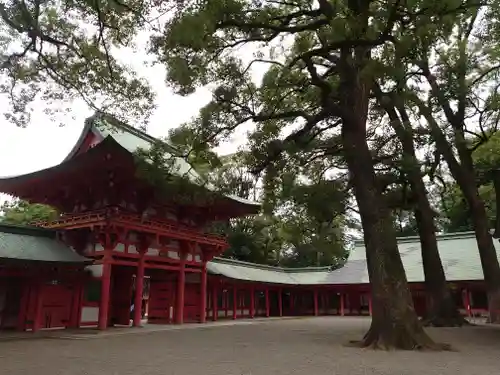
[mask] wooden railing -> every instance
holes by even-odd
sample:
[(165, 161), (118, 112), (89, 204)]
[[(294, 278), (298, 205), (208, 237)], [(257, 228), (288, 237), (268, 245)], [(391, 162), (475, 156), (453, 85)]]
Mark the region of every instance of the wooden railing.
[(110, 209), (101, 210), (78, 214), (71, 214), (65, 215), (54, 221), (33, 223), (34, 225), (45, 228), (56, 229), (56, 228), (73, 229), (82, 228), (94, 225), (102, 225), (109, 223), (120, 224), (129, 228), (157, 234), (176, 239), (188, 240), (223, 247), (227, 246), (227, 241), (223, 236), (202, 232), (186, 225), (172, 220), (159, 220), (143, 218), (136, 215), (126, 213), (122, 213), (118, 210)]

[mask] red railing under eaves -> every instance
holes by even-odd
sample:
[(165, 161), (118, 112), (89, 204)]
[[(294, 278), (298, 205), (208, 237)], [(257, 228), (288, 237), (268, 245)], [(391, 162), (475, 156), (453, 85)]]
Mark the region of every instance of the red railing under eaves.
[(48, 222), (39, 222), (33, 223), (33, 225), (49, 229), (55, 229), (59, 228), (70, 229), (75, 229), (98, 225), (104, 225), (110, 223), (118, 224), (132, 229), (162, 235), (171, 238), (198, 242), (218, 246), (227, 247), (227, 241), (223, 236), (212, 234), (204, 233), (197, 230), (171, 220), (166, 220), (144, 219), (136, 215), (121, 213), (118, 211), (112, 212), (108, 210), (100, 210), (86, 213), (64, 215), (60, 219)]

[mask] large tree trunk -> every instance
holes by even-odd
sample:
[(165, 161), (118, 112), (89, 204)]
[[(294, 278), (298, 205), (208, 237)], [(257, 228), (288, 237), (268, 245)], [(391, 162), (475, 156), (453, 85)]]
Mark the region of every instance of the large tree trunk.
[(469, 186), (469, 189), (473, 188), (476, 194), (471, 193), (467, 194), (462, 190), (470, 208), (476, 239), (478, 246), (484, 275), (488, 290), (489, 322), (500, 324), (500, 268), (497, 255), (492, 236), (489, 231), (490, 225), (484, 204), (477, 191), (474, 179), (473, 186)]
[[(415, 210), (415, 214), (417, 222), (420, 239), (427, 297), (427, 306), (426, 313), (424, 317), (424, 325), (440, 327), (448, 327), (461, 326), (468, 323), (458, 310), (452, 296), (451, 291), (447, 284), (438, 249), (432, 215), (432, 210), (424, 204)], [(428, 205), (427, 196), (425, 199)]]
[[(418, 105), (421, 113), (426, 119), (436, 143), (437, 148), (442, 155), (448, 166), (453, 177), (456, 181), (463, 193), (469, 207), (473, 224), (484, 276), (488, 290), (488, 299), (490, 318), (490, 322), (495, 323), (500, 323), (500, 267), (492, 236), (490, 233), (490, 225), (484, 204), (478, 192), (472, 159), (470, 151), (466, 149), (466, 145), (461, 134), (457, 131), (455, 136), (459, 138), (456, 144), (461, 164), (456, 158), (452, 148), (448, 142), (444, 134), (435, 120), (429, 108), (422, 102), (416, 99)], [(454, 128), (459, 128), (456, 124)]]
[[(490, 322), (500, 323), (500, 267), (497, 255), (490, 232), (490, 225), (483, 202), (479, 195), (476, 180), (474, 165), (472, 158), (472, 152), (465, 137), (465, 122), (466, 94), (463, 89), (458, 99), (458, 111), (453, 110), (449, 100), (441, 89), (436, 78), (432, 73), (427, 62), (420, 62), (419, 66), (431, 87), (431, 91), (437, 100), (454, 132), (454, 143), (459, 158), (457, 159), (450, 144), (436, 121), (430, 108), (418, 99), (416, 101), (421, 112), (427, 120), (438, 149), (442, 154), (454, 178), (462, 191), (470, 209), (485, 280), (487, 284), (490, 318)], [(460, 72), (458, 84), (466, 88), (466, 70), (464, 69)], [(460, 56), (462, 67), (466, 67), (467, 57), (466, 50), (462, 48)], [(468, 34), (463, 41), (467, 42)]]
[[(366, 126), (368, 111), (370, 88), (368, 75), (362, 73), (370, 59), (370, 50), (366, 48), (342, 49), (339, 64), (341, 78), (340, 89), (342, 96), (341, 106), (345, 109), (342, 115), (342, 141), (344, 153), (352, 181), (362, 223), (368, 270), (371, 285), (372, 299), (372, 320), (370, 328), (360, 345), (366, 347), (390, 349), (394, 348), (410, 350), (419, 348), (442, 349), (443, 346), (435, 344), (425, 332), (415, 312), (412, 297), (407, 282), (388, 208), (377, 185), (372, 157), (367, 142)], [(352, 11), (363, 13), (361, 3), (356, 3)], [(367, 23), (367, 18), (363, 20), (361, 15), (361, 20)]]
[(351, 175), (362, 223), (373, 302), (371, 327), (361, 343), (362, 346), (370, 346), (376, 348), (393, 349), (442, 348), (431, 340), (424, 331), (414, 309), (411, 294), (408, 287), (405, 273), (399, 252), (395, 235), (390, 220), (389, 211), (384, 207), (382, 195), (377, 188), (372, 158), (366, 140), (365, 121), (362, 115), (352, 121), (344, 121), (342, 128), (343, 145), (346, 159)]
[[(451, 291), (447, 283), (439, 252), (434, 221), (434, 214), (428, 198), (419, 163), (415, 151), (413, 133), (409, 117), (401, 102), (397, 107), (401, 117), (398, 116), (394, 105), (384, 101), (384, 106), (389, 116), (392, 125), (402, 145), (404, 157), (407, 163), (407, 175), (416, 201), (415, 216), (419, 234), (428, 305), (424, 319), (424, 325), (443, 327), (461, 326), (468, 323), (461, 315), (452, 297)], [(382, 102), (381, 91), (376, 87), (377, 95)]]

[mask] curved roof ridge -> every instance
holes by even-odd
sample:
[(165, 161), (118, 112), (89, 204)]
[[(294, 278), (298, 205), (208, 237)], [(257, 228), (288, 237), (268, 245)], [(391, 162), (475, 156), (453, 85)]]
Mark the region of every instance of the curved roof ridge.
[[(364, 247), (358, 246), (353, 251), (344, 265), (338, 269), (330, 270), (323, 270), (315, 268), (305, 270), (297, 269), (286, 269), (269, 266), (261, 266), (250, 263), (223, 259), (208, 264), (209, 270), (212, 273), (239, 280), (287, 285), (360, 285), (369, 283), (367, 264)], [(477, 247), (477, 243), (473, 232), (457, 232), (438, 236), (438, 248), (446, 278), (448, 282), (485, 280)], [(413, 283), (422, 283), (425, 279), (419, 241), (417, 242), (415, 237), (407, 237), (398, 242), (398, 246), (408, 282)], [(493, 241), (499, 258), (500, 256), (500, 245), (499, 241)]]
[[(145, 132), (122, 121), (115, 117), (105, 113), (97, 112), (90, 118), (94, 120), (97, 119), (102, 119), (108, 121), (110, 125), (121, 129), (138, 137), (146, 141), (153, 143), (159, 142), (168, 147), (170, 151), (178, 152), (179, 150), (174, 146), (163, 139), (157, 138)], [(178, 154), (174, 156), (179, 156)]]
[(217, 263), (223, 263), (243, 266), (256, 268), (269, 270), (271, 271), (291, 273), (296, 272), (311, 272), (326, 271), (330, 271), (332, 266), (322, 266), (300, 267), (286, 267), (276, 266), (261, 264), (234, 259), (228, 258), (218, 257), (214, 257), (212, 261), (214, 261)]
[[(215, 187), (208, 183), (206, 185), (201, 176), (186, 158), (179, 154), (179, 150), (164, 140), (156, 138), (110, 115), (100, 112), (95, 112), (93, 115), (85, 119), (84, 125), (78, 139), (68, 154), (61, 162), (56, 165), (26, 174), (7, 176), (0, 176), (0, 180), (6, 181), (21, 177), (32, 176), (57, 167), (62, 164), (77, 156), (79, 151), (84, 144), (88, 136), (92, 132), (99, 138), (99, 144), (108, 138), (110, 138), (128, 152), (132, 153), (139, 149), (143, 148), (147, 149), (151, 147), (157, 142), (165, 146), (165, 153), (172, 157), (178, 170), (178, 175), (187, 177), (193, 184), (204, 184), (205, 188), (210, 191), (216, 191)], [(256, 213), (257, 208), (262, 205), (258, 202), (253, 201), (233, 195), (227, 194), (222, 195), (236, 203), (245, 205), (253, 211), (248, 213)]]
[(219, 257), (214, 257), (211, 262), (229, 264), (255, 268), (262, 269), (266, 269), (271, 271), (284, 272), (284, 268), (278, 266), (274, 266), (244, 261), (239, 260), (235, 259)]
[(56, 230), (5, 224), (0, 224), (0, 259), (7, 261), (24, 261), (48, 263), (58, 263), (79, 264), (83, 265), (93, 263), (93, 260), (80, 255), (72, 248), (58, 239)]
[(67, 161), (76, 155), (76, 154), (85, 140), (89, 131), (90, 131), (93, 125), (93, 121), (92, 121), (95, 115), (94, 113), (94, 115), (85, 119), (83, 128), (76, 142), (70, 151), (67, 155), (59, 164), (61, 164)]
[[(459, 232), (441, 233), (436, 235), (438, 241), (441, 240), (456, 239), (463, 238), (467, 238), (475, 236), (475, 231), (465, 231), (463, 232)], [(396, 237), (398, 243), (416, 242), (420, 242), (420, 237), (417, 235), (413, 236), (406, 236)], [(356, 246), (364, 246), (364, 239), (356, 239), (354, 242)]]

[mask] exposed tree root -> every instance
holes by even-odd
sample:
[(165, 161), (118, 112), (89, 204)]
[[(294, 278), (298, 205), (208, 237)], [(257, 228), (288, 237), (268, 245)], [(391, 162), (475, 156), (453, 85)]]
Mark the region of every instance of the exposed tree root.
[(402, 327), (393, 329), (389, 332), (385, 333), (370, 328), (370, 329), (361, 341), (350, 341), (349, 346), (379, 350), (409, 350), (432, 351), (451, 351), (455, 350), (449, 344), (439, 343), (435, 343), (423, 330), (420, 332), (412, 332), (409, 330)]
[(442, 317), (436, 316), (424, 318), (420, 321), (424, 327), (456, 327), (469, 326), (474, 325), (468, 321), (460, 315), (452, 317)]

